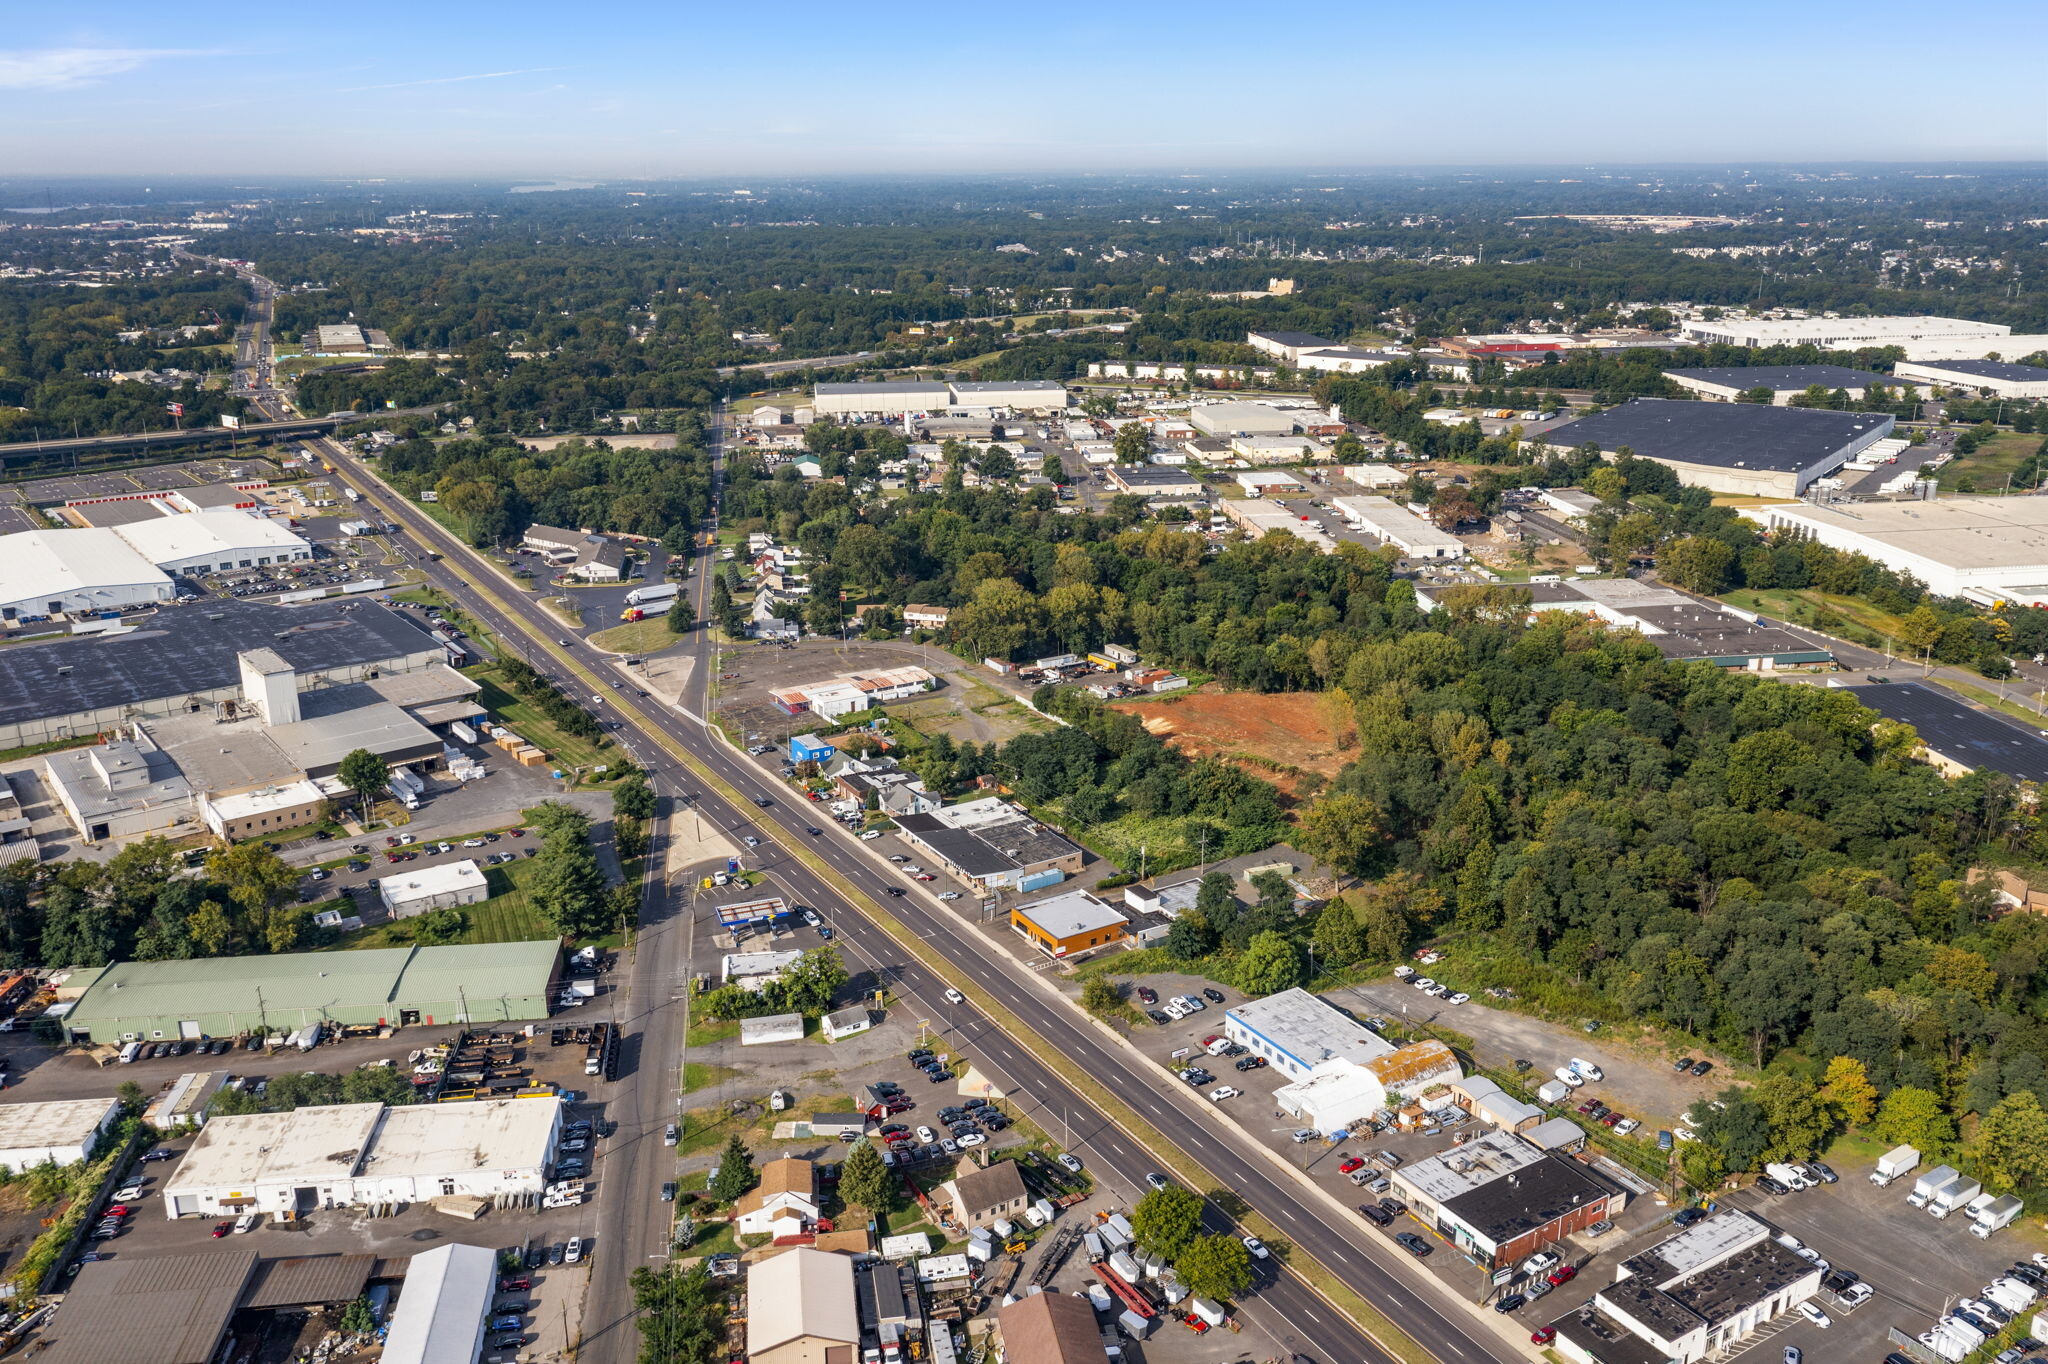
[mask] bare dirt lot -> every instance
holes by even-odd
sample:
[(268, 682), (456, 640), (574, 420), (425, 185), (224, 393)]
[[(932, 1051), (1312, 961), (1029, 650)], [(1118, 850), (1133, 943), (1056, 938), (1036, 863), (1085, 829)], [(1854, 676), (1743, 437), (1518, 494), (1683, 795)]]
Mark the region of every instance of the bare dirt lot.
[[(1212, 684), (1168, 697), (1120, 703), (1120, 707), (1138, 715), (1152, 733), (1168, 737), (1171, 744), (1190, 757), (1215, 756), (1234, 758), (1249, 754), (1326, 778), (1334, 777), (1348, 759), (1348, 751), (1356, 741), (1353, 720), (1319, 694), (1301, 693), (1258, 694), (1228, 691)], [(1262, 766), (1253, 766), (1255, 773), (1295, 794), (1291, 777)]]

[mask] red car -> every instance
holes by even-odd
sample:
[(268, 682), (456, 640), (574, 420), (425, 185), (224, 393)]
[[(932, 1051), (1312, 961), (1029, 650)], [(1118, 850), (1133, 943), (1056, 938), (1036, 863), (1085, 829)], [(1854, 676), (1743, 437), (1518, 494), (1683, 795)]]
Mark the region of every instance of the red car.
[(124, 1218), (130, 1215), (135, 1210), (127, 1205), (116, 1204), (108, 1207), (105, 1211), (104, 1216)]
[(499, 1284), (499, 1292), (521, 1292), (530, 1290), (530, 1279), (525, 1277), (502, 1278)]
[(1546, 1277), (1553, 1286), (1560, 1286), (1572, 1280), (1578, 1272), (1578, 1266), (1565, 1264), (1551, 1271)]
[(1578, 1106), (1577, 1111), (1581, 1114), (1590, 1114), (1598, 1104), (1597, 1098), (1590, 1098)]
[(401, 863), (404, 859), (403, 855), (397, 852), (391, 852), (386, 854), (388, 863), (393, 864)]
[(1624, 1115), (1617, 1111), (1610, 1111), (1601, 1118), (1602, 1124), (1610, 1128), (1614, 1127), (1622, 1120)]
[(1342, 1162), (1339, 1167), (1339, 1173), (1348, 1174), (1363, 1167), (1366, 1163), (1363, 1158), (1353, 1156)]
[(913, 878), (920, 882), (931, 882), (936, 880), (935, 875), (928, 873), (920, 873)]
[(1556, 1338), (1556, 1331), (1554, 1327), (1546, 1326), (1532, 1333), (1530, 1337), (1531, 1343), (1539, 1345), (1548, 1344)]
[(518, 838), (525, 837), (526, 831), (523, 827), (519, 828), (514, 828), (508, 831), (511, 837)]
[(1213, 1035), (1203, 1038), (1201, 1044), (1205, 1049), (1213, 1045), (1222, 1040), (1221, 1035)]
[(232, 1227), (232, 1222), (224, 1221), (216, 1224), (210, 1233), (213, 1238), (222, 1238), (228, 1235)]

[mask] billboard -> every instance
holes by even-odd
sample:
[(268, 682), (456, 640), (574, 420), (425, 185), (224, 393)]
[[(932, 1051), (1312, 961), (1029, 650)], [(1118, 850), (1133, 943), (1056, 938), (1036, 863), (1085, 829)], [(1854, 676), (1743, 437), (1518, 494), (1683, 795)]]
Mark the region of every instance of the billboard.
[(220, 426), (227, 429), (239, 429), (241, 425), (241, 418), (235, 415), (223, 413), (219, 417)]

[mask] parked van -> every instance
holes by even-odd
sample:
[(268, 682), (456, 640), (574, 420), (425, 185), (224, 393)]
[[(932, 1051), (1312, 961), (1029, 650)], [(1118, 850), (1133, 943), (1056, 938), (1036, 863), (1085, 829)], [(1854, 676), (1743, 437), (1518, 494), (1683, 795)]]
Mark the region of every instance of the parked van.
[(140, 1041), (126, 1043), (119, 1052), (118, 1060), (119, 1064), (128, 1064), (134, 1062), (141, 1053), (143, 1045)]
[(1555, 1078), (1574, 1089), (1584, 1086), (1586, 1079), (1568, 1066), (1560, 1066), (1554, 1072)]

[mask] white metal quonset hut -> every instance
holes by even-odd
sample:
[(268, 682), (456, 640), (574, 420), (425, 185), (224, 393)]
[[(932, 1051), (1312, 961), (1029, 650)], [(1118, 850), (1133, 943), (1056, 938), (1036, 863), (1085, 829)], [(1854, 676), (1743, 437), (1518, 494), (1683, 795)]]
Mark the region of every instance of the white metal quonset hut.
[(102, 1135), (111, 1128), (120, 1110), (117, 1098), (101, 1098), (0, 1105), (0, 1168), (17, 1174), (49, 1161), (63, 1167), (86, 1160)]
[(475, 1364), (482, 1349), (497, 1276), (497, 1253), (484, 1247), (453, 1242), (415, 1255), (409, 1262), (397, 1304), (393, 1312), (382, 1357), (384, 1364)]

